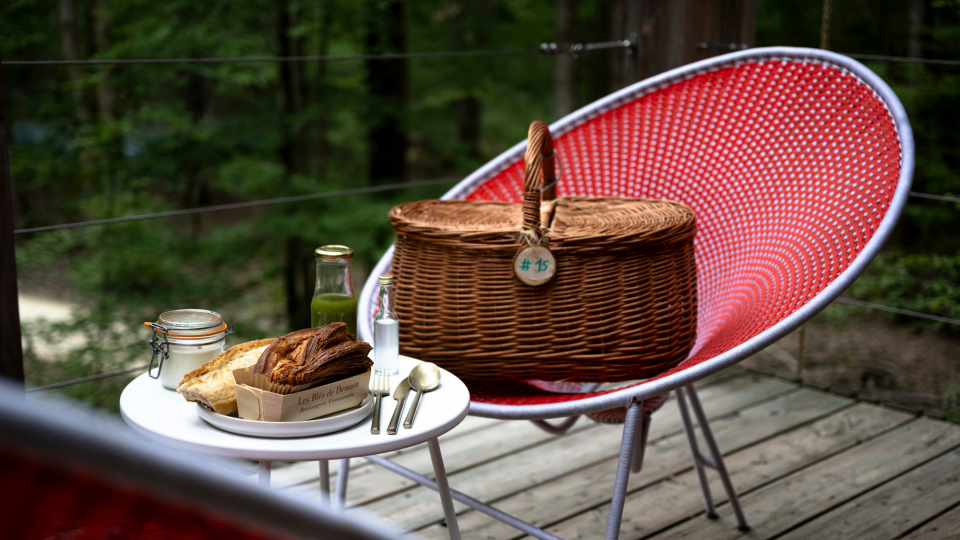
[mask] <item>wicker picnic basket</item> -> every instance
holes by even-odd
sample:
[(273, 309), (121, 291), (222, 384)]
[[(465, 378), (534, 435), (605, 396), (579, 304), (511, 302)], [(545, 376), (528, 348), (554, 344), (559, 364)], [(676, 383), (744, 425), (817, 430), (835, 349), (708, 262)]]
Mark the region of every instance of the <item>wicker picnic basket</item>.
[[(651, 377), (683, 362), (694, 344), (697, 318), (696, 273), (694, 253), (695, 215), (692, 209), (677, 202), (620, 198), (563, 198), (541, 202), (541, 187), (554, 181), (554, 146), (546, 123), (532, 123), (525, 158), (524, 204), (458, 200), (426, 200), (399, 205), (388, 213), (396, 233), (393, 273), (397, 278), (396, 309), (401, 320), (400, 350), (406, 355), (437, 364), (464, 378), (526, 379), (584, 381), (619, 381)], [(522, 250), (547, 247), (555, 259), (553, 278), (535, 287), (521, 281), (515, 268)]]

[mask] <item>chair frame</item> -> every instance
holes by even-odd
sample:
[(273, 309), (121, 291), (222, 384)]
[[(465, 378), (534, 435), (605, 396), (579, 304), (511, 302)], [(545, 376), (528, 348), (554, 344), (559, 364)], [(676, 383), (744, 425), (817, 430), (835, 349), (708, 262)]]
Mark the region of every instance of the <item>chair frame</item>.
[[(699, 364), (654, 381), (598, 396), (567, 402), (518, 406), (471, 402), (470, 415), (507, 420), (531, 420), (552, 433), (561, 433), (565, 428), (539, 422), (547, 419), (566, 418), (618, 408), (626, 408), (627, 412), (607, 534), (607, 540), (618, 538), (630, 468), (639, 472), (649, 419), (640, 413), (643, 400), (675, 391), (702, 489), (707, 516), (716, 517), (715, 508), (705, 478), (705, 467), (714, 468), (720, 475), (741, 528), (748, 528), (742, 510), (692, 383), (735, 364), (769, 346), (800, 326), (831, 303), (860, 276), (890, 236), (908, 198), (915, 165), (913, 135), (905, 110), (893, 90), (878, 76), (865, 66), (849, 57), (823, 50), (787, 47), (770, 47), (745, 50), (689, 64), (637, 83), (568, 115), (549, 127), (555, 138), (599, 115), (652, 92), (695, 76), (744, 63), (771, 61), (818, 62), (840, 69), (855, 76), (875, 93), (888, 109), (899, 137), (901, 156), (901, 169), (895, 194), (878, 228), (848, 268), (811, 300), (776, 324), (736, 347)], [(441, 199), (460, 199), (522, 157), (527, 146), (523, 140), (466, 178), (444, 195)], [(453, 498), (539, 538), (555, 540), (555, 536), (453, 490)], [(360, 301), (361, 310), (369, 309), (376, 294), (377, 276), (387, 271), (393, 256), (392, 246), (373, 270), (363, 289)], [(687, 404), (688, 398), (711, 456), (704, 456), (699, 450)], [(430, 480), (378, 458), (372, 460), (427, 486)], [(369, 339), (373, 335), (368, 317), (360, 316), (359, 333)], [(635, 459), (634, 447), (639, 448)]]
[(236, 528), (257, 530), (265, 537), (288, 538), (316, 538), (320, 530), (328, 537), (350, 540), (392, 540), (400, 537), (398, 531), (388, 529), (373, 521), (332, 511), (324, 505), (260, 487), (248, 480), (226, 472), (226, 464), (216, 458), (195, 455), (168, 448), (157, 447), (143, 440), (114, 419), (93, 410), (73, 406), (61, 400), (38, 402), (25, 401), (22, 388), (0, 378), (0, 452), (39, 461), (53, 470), (80, 472), (90, 475), (102, 484), (141, 493), (154, 502), (180, 505), (199, 516), (208, 516), (231, 521)]

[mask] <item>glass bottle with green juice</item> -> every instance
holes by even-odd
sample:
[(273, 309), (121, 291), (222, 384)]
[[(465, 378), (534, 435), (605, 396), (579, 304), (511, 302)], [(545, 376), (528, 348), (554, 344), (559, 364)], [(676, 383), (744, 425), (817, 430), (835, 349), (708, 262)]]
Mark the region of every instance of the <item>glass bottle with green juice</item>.
[(315, 289), (311, 305), (311, 321), (313, 327), (319, 327), (335, 322), (345, 322), (349, 333), (357, 335), (357, 299), (354, 293), (352, 278), (352, 261), (354, 253), (350, 247), (338, 245), (319, 246), (315, 251), (317, 268)]

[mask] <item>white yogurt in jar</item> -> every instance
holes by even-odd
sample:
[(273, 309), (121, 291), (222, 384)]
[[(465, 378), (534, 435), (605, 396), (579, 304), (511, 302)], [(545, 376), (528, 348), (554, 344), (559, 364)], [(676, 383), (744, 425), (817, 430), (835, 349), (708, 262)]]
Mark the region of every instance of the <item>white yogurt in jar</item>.
[[(161, 315), (154, 327), (157, 335), (155, 339), (162, 343), (166, 337), (168, 355), (162, 360), (159, 369), (159, 378), (162, 385), (174, 391), (186, 374), (200, 367), (223, 352), (227, 334), (233, 331), (219, 314), (211, 311), (194, 309), (185, 309), (166, 312)], [(156, 378), (156, 371), (152, 371), (150, 375)]]

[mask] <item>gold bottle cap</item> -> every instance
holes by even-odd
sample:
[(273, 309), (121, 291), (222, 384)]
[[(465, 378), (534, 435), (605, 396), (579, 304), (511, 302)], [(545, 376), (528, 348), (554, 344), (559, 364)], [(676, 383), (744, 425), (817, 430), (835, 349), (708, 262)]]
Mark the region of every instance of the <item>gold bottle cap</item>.
[(383, 275), (379, 277), (378, 282), (381, 285), (393, 285), (394, 283), (394, 277), (391, 275)]
[(352, 259), (354, 255), (354, 251), (349, 247), (341, 245), (326, 245), (317, 248), (315, 251), (315, 257), (318, 259), (334, 260), (339, 259)]

